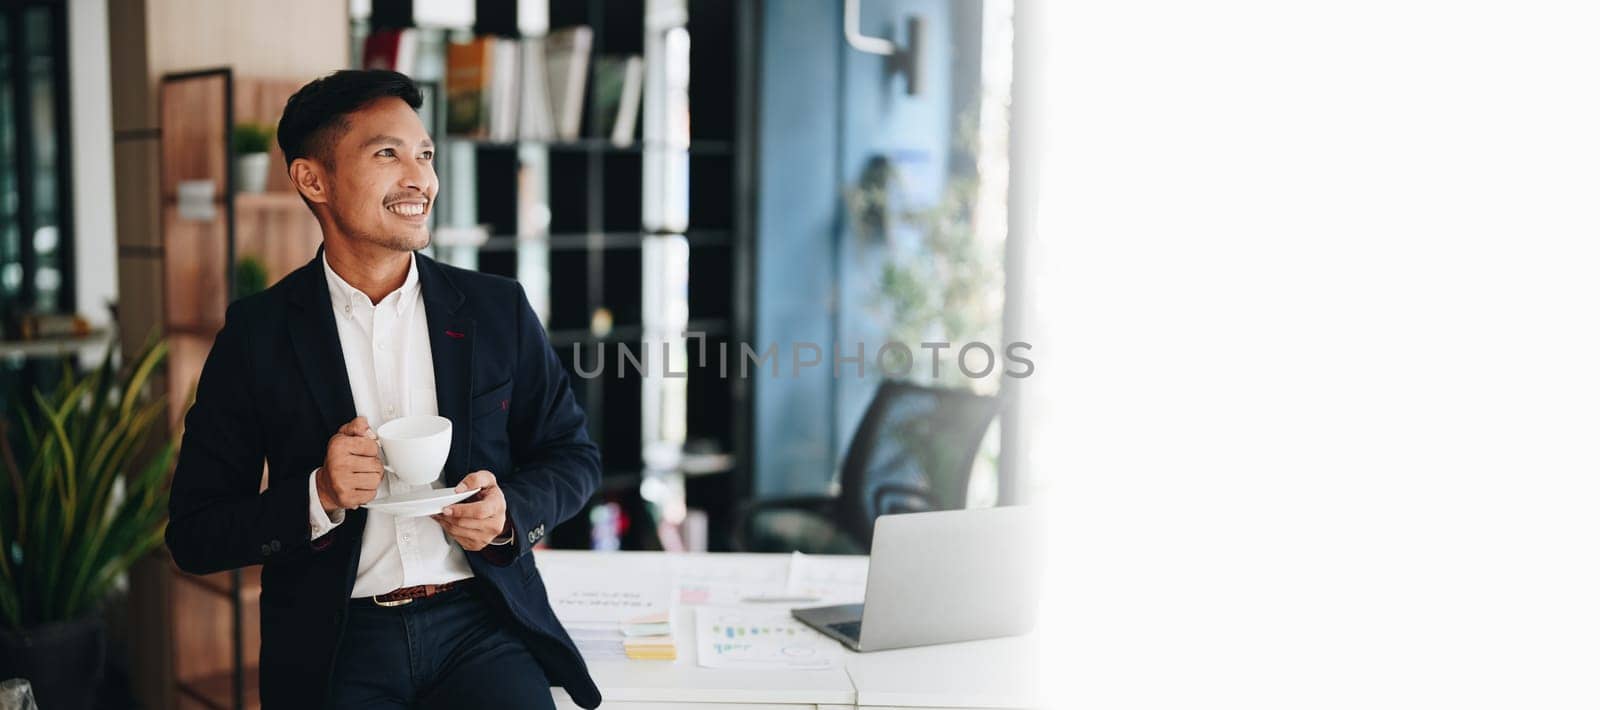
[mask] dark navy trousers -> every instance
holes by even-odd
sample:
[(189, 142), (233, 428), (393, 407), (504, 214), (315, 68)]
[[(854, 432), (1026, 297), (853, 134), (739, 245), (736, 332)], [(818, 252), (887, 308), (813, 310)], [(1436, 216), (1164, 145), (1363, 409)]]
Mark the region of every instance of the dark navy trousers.
[(400, 709), (486, 708), (496, 710), (527, 709), (554, 710), (550, 685), (541, 666), (511, 627), (514, 623), (482, 596), (493, 592), (480, 584), (469, 584), (398, 607), (379, 607), (369, 600), (352, 600), (333, 670), (332, 707)]

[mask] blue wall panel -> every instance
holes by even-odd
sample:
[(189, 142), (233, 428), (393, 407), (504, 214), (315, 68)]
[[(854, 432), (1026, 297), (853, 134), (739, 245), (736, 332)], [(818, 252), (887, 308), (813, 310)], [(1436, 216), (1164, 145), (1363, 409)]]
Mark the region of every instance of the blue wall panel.
[[(904, 41), (907, 15), (919, 14), (924, 20), (925, 72), (918, 96), (906, 95), (903, 77), (885, 72), (886, 58), (849, 49), (842, 36), (842, 0), (767, 0), (763, 16), (759, 108), (759, 205), (757, 215), (756, 346), (779, 345), (783, 368), (776, 380), (767, 371), (754, 381), (755, 491), (759, 496), (824, 491), (876, 385), (871, 359), (886, 337), (874, 300), (885, 246), (854, 235), (843, 199), (874, 155), (888, 155), (907, 175), (915, 199), (932, 200), (943, 189), (959, 107), (976, 95), (977, 42), (976, 3), (969, 0), (864, 0), (861, 25), (864, 33)], [(835, 380), (832, 370), (832, 348), (838, 342), (848, 355), (862, 342), (868, 358), (867, 378), (858, 379), (851, 365)], [(823, 364), (794, 375), (794, 342), (813, 342), (823, 348)]]

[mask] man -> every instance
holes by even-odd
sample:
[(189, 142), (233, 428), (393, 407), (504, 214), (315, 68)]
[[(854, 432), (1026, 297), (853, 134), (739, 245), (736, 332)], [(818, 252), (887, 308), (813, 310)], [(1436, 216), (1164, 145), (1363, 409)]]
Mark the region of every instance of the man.
[[(196, 575), (262, 564), (260, 691), (265, 708), (552, 707), (550, 685), (562, 685), (579, 705), (594, 708), (601, 700), (580, 656), (552, 612), (530, 549), (549, 529), (578, 512), (599, 483), (598, 455), (563, 368), (518, 283), (445, 266), (414, 252), (430, 242), (426, 222), (438, 190), (432, 141), (417, 115), (422, 97), (409, 78), (389, 71), (339, 71), (305, 85), (288, 101), (277, 130), (292, 182), (320, 223), (325, 239), (317, 258), (267, 291), (232, 304), (203, 369), (172, 485), (167, 543), (178, 566)], [(454, 424), (449, 456), (435, 488), (482, 491), (432, 517), (399, 518), (360, 507), (375, 498), (418, 489), (383, 473), (374, 431), (388, 420), (423, 413), (445, 416)]]

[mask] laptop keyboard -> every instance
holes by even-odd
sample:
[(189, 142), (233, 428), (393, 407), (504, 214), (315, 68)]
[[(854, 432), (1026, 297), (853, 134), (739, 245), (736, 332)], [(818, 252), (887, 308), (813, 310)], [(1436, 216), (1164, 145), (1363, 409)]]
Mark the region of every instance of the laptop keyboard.
[(829, 628), (851, 639), (859, 640), (860, 628), (860, 621), (847, 621), (827, 625)]

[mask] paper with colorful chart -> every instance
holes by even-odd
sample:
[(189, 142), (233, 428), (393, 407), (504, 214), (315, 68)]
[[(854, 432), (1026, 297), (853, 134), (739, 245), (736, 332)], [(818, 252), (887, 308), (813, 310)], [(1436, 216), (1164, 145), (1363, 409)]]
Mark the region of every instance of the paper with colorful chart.
[(709, 668), (788, 670), (823, 670), (838, 667), (844, 649), (837, 642), (811, 629), (791, 617), (786, 609), (766, 610), (746, 608), (701, 606), (695, 610), (698, 665)]

